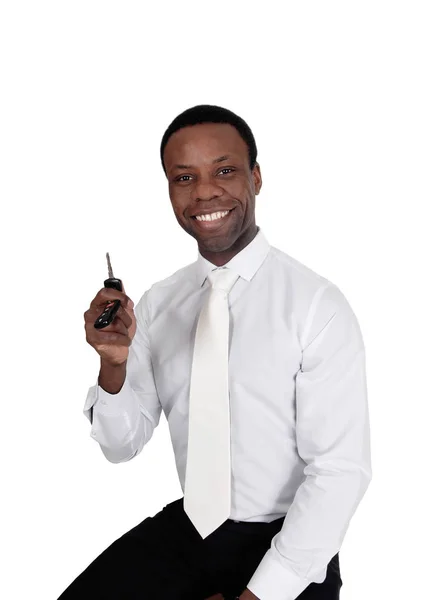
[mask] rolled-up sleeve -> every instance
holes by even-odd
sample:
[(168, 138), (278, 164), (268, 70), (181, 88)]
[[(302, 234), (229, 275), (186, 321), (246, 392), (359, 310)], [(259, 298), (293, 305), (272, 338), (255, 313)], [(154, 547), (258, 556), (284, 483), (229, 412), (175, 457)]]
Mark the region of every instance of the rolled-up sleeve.
[(305, 342), (302, 348), (302, 363), (296, 377), (296, 429), (298, 453), (305, 463), (304, 478), (288, 511), (281, 530), (272, 540), (270, 546), (248, 584), (248, 588), (261, 600), (295, 600), (311, 582), (322, 583), (326, 576), (326, 568), (331, 559), (340, 549), (350, 521), (368, 486), (372, 475), (364, 342), (357, 319), (345, 297), (336, 285), (330, 283), (318, 291), (311, 305)]
[(149, 333), (148, 289), (134, 308), (137, 325), (136, 333), (129, 348), (129, 353), (126, 365), (126, 379), (120, 391), (116, 394), (110, 394), (100, 387), (98, 383), (89, 388), (83, 411), (92, 424), (90, 436), (98, 442), (106, 458), (111, 462), (117, 463), (127, 461), (140, 453), (144, 446), (151, 438), (155, 429), (159, 423), (162, 408), (157, 393), (152, 366)]

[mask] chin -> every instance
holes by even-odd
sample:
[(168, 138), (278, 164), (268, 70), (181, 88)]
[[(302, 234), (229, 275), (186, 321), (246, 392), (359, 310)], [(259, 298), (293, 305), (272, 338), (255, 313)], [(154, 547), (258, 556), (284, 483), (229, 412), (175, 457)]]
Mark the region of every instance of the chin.
[(235, 244), (236, 238), (231, 235), (222, 237), (207, 238), (203, 236), (203, 238), (197, 238), (198, 243), (200, 248), (205, 250), (209, 252), (220, 253), (224, 252), (228, 250)]

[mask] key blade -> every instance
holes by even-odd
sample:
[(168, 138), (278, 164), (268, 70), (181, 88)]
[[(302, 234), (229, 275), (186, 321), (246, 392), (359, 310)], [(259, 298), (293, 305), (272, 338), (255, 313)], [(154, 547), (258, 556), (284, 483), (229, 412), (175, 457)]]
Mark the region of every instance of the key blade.
[(106, 255), (108, 266), (108, 270), (109, 278), (113, 278), (113, 272), (110, 259), (109, 253), (107, 251)]

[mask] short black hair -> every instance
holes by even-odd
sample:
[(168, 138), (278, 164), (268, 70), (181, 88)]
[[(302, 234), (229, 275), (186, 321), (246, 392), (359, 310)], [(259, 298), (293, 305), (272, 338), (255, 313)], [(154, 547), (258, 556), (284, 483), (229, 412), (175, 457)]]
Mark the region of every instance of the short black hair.
[(256, 163), (257, 153), (257, 148), (254, 136), (248, 124), (239, 116), (233, 112), (223, 107), (212, 105), (197, 105), (186, 110), (177, 116), (171, 123), (166, 130), (162, 138), (160, 149), (160, 156), (163, 169), (166, 175), (166, 171), (163, 159), (164, 150), (170, 136), (178, 130), (184, 127), (204, 123), (225, 123), (234, 126), (248, 146), (249, 162), (251, 172)]

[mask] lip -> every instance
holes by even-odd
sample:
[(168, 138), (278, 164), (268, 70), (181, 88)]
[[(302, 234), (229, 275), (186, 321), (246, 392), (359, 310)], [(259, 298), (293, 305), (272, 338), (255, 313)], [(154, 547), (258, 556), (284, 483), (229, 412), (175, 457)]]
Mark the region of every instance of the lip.
[[(201, 230), (206, 231), (213, 231), (221, 228), (225, 226), (226, 222), (230, 220), (231, 214), (235, 209), (231, 209), (227, 216), (221, 218), (214, 221), (200, 221), (197, 219), (192, 217), (192, 222), (193, 220), (195, 226)], [(218, 211), (211, 211), (214, 212), (220, 212)], [(206, 214), (211, 214), (210, 212)]]
[(224, 212), (228, 210), (230, 211), (234, 210), (235, 207), (230, 208), (224, 207), (226, 208), (214, 208), (211, 210), (210, 210), (199, 212), (193, 215), (191, 215), (191, 217), (202, 216), (204, 215), (211, 214), (219, 212)]

